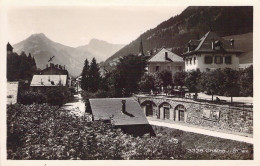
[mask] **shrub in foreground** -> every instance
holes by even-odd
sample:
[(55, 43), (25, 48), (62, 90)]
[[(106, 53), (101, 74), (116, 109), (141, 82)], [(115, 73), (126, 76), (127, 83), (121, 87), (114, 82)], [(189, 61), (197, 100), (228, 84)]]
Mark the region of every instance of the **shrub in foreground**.
[(119, 129), (115, 129), (111, 125), (101, 121), (89, 122), (82, 117), (76, 117), (65, 112), (59, 111), (57, 107), (49, 106), (45, 104), (40, 105), (36, 104), (30, 105), (22, 105), (16, 104), (14, 105), (8, 106), (7, 113), (8, 117), (7, 121), (8, 131), (7, 147), (8, 153), (8, 159), (92, 159), (179, 159), (184, 157), (185, 151), (182, 147), (181, 143), (175, 140), (160, 136), (156, 137), (151, 137), (147, 135), (143, 137), (134, 137), (124, 133)]
[[(94, 160), (99, 159), (187, 159), (253, 159), (253, 146), (249, 144), (213, 137), (171, 129), (163, 127), (153, 126), (157, 136), (153, 137), (146, 135), (142, 137), (136, 137), (123, 133), (120, 129), (116, 129), (109, 124), (99, 121), (90, 122), (84, 117), (76, 117), (66, 112), (60, 111), (57, 106), (50, 106), (46, 104), (40, 104), (25, 105), (15, 104), (7, 107), (7, 149), (8, 159), (26, 159), (30, 160), (63, 159), (63, 160), (70, 159), (90, 159)], [(207, 149), (215, 149), (226, 150), (226, 153), (206, 152)], [(193, 151), (193, 149), (203, 149), (203, 152)], [(237, 149), (240, 150), (232, 153)], [(245, 152), (240, 151), (245, 150)]]
[(24, 104), (31, 104), (36, 103), (40, 104), (42, 103), (46, 103), (46, 95), (42, 93), (38, 92), (28, 91), (23, 91), (19, 93), (19, 95), (18, 99), (19, 103)]

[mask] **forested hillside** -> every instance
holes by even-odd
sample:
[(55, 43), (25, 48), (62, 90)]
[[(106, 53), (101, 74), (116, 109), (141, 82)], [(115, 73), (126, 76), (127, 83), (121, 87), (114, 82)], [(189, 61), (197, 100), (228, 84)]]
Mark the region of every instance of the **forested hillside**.
[(229, 7), (217, 6), (211, 7), (205, 6), (207, 7), (189, 7), (184, 10), (181, 14), (171, 18), (163, 22), (153, 29), (151, 29), (142, 34), (135, 40), (117, 52), (112, 56), (106, 60), (106, 65), (112, 62), (118, 58), (130, 54), (137, 54), (138, 52), (140, 42), (142, 38), (145, 55), (149, 51), (154, 48), (160, 48), (163, 46), (173, 48), (173, 51), (178, 54), (182, 54), (184, 51), (188, 41), (191, 39), (201, 38), (200, 37), (210, 30), (214, 31), (220, 36), (224, 37), (225, 36), (235, 35), (253, 32), (253, 7)]

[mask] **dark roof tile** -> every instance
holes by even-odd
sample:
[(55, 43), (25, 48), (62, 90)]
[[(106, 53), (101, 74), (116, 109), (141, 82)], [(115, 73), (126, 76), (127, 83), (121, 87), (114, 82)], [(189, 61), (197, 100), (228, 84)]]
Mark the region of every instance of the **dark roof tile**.
[[(142, 109), (137, 101), (132, 98), (99, 98), (95, 99), (89, 99), (92, 112), (95, 121), (96, 120), (111, 120), (113, 124), (117, 126), (120, 125), (130, 125), (145, 124), (149, 124), (146, 118)], [(122, 113), (122, 99), (126, 100), (126, 112), (133, 115), (133, 117)]]

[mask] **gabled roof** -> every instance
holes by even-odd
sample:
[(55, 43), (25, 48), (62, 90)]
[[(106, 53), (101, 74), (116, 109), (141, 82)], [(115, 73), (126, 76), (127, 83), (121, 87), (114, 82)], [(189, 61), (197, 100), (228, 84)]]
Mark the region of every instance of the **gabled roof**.
[(34, 75), (30, 86), (66, 86), (67, 76), (68, 75)]
[[(95, 121), (96, 120), (112, 120), (112, 123), (117, 126), (128, 125), (130, 125), (149, 124), (145, 116), (143, 111), (140, 106), (138, 102), (132, 98), (99, 98), (95, 99), (89, 99), (92, 112)], [(129, 115), (130, 114), (134, 116), (130, 116), (126, 114), (122, 113), (122, 99), (126, 100), (126, 111)]]
[[(183, 62), (183, 58), (180, 56), (172, 52), (165, 48), (163, 48), (159, 51), (149, 59), (148, 60), (147, 62), (149, 63), (150, 62)], [(166, 60), (165, 53), (166, 52), (168, 53), (168, 57)]]
[(218, 36), (216, 33), (209, 31), (199, 40), (190, 40), (190, 42), (188, 42), (192, 45), (195, 45), (195, 49), (191, 51), (188, 51), (181, 55), (189, 55), (194, 53), (205, 52), (218, 52), (221, 50), (213, 50), (212, 47), (212, 42), (214, 41), (215, 45), (216, 43), (220, 43), (223, 45), (221, 46), (222, 50), (221, 51), (232, 53), (236, 53), (240, 54), (244, 52), (242, 51), (237, 49), (230, 45), (230, 42)]

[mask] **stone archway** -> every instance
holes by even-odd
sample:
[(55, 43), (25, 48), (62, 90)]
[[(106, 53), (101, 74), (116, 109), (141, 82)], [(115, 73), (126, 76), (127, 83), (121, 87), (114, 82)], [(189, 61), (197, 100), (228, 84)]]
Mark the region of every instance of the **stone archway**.
[(176, 106), (174, 110), (174, 120), (177, 121), (186, 122), (186, 108), (184, 107), (185, 106), (180, 104)]
[(160, 104), (158, 108), (158, 113), (159, 117), (157, 118), (162, 119), (173, 119), (173, 113), (171, 104), (167, 102), (164, 102)]
[(144, 112), (144, 114), (148, 117), (152, 117), (156, 116), (156, 112), (157, 106), (153, 101), (147, 100), (141, 103), (141, 107), (143, 108)]

